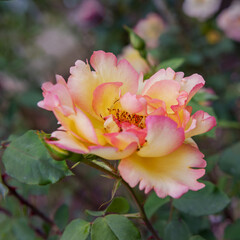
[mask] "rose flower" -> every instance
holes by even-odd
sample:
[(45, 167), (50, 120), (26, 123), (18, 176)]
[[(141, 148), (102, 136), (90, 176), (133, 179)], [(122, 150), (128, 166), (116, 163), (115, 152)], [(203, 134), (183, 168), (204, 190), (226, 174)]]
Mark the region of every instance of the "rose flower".
[(189, 190), (199, 190), (205, 185), (196, 181), (205, 174), (204, 168), (206, 164), (204, 157), (191, 137), (208, 131), (216, 125), (216, 119), (205, 112), (199, 111), (191, 115), (192, 108), (186, 105), (199, 89), (203, 87), (205, 81), (198, 73), (185, 78), (183, 72), (174, 72), (171, 68), (158, 70), (150, 79), (143, 81), (142, 74), (137, 73), (127, 60), (123, 59), (118, 62), (116, 57), (111, 53), (106, 53), (102, 51), (97, 51), (91, 56), (90, 63), (94, 71), (91, 71), (90, 65), (79, 60), (70, 70), (71, 74), (67, 82), (60, 76), (56, 77), (57, 81), (55, 85), (49, 82), (42, 85), (44, 99), (38, 103), (40, 107), (53, 112), (61, 125), (59, 129), (51, 134), (54, 139), (47, 142), (66, 150), (82, 154), (93, 154), (109, 160), (121, 160), (118, 168), (121, 176), (131, 187), (135, 187), (139, 182), (139, 188), (147, 193), (153, 188), (159, 197), (171, 196), (177, 198)]
[(234, 1), (228, 8), (223, 10), (219, 15), (217, 19), (217, 23), (220, 29), (222, 29), (228, 37), (236, 41), (240, 42), (240, 2), (238, 1)]

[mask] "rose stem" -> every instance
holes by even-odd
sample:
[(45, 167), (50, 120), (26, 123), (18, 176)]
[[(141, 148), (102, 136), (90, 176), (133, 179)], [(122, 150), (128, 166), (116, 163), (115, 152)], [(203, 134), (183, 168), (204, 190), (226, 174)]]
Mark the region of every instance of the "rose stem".
[[(140, 212), (142, 218), (150, 232), (151, 232), (156, 239), (157, 240), (161, 240), (158, 235), (157, 233), (150, 222), (147, 217), (144, 209), (142, 205), (136, 195), (134, 191), (129, 185), (128, 183), (123, 180), (120, 176), (112, 172), (107, 170), (96, 164), (92, 162), (86, 161), (81, 161), (84, 163), (92, 167), (109, 175), (115, 179), (121, 179), (121, 181), (130, 193)], [(116, 169), (115, 170), (116, 172)]]
[(9, 191), (14, 197), (18, 199), (20, 203), (26, 206), (31, 209), (32, 213), (39, 216), (40, 218), (51, 225), (52, 225), (56, 226), (54, 222), (44, 214), (38, 209), (29, 202), (18, 193), (17, 192), (15, 189), (16, 188), (9, 185), (8, 184), (6, 180), (7, 175), (3, 175), (2, 177), (2, 181), (4, 185), (8, 188)]

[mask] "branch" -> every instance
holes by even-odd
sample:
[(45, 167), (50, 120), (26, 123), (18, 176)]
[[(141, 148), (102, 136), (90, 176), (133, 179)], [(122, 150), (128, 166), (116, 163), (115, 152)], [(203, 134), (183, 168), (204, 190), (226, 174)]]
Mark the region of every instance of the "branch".
[(10, 193), (16, 198), (18, 199), (20, 203), (26, 206), (31, 209), (32, 213), (38, 216), (43, 220), (52, 226), (56, 226), (54, 222), (38, 209), (29, 202), (18, 193), (17, 192), (15, 188), (9, 185), (8, 184), (6, 180), (7, 176), (7, 175), (4, 174), (2, 177), (2, 181), (4, 185), (8, 188), (9, 192)]
[[(30, 226), (35, 232), (35, 233), (44, 239), (47, 239), (47, 235), (39, 229), (34, 227), (34, 226), (30, 224)], [(9, 217), (13, 217), (12, 213), (6, 209), (1, 207), (0, 208), (0, 212), (2, 212)]]
[(12, 216), (12, 213), (6, 209), (1, 207), (0, 208), (0, 212), (2, 212), (6, 215), (10, 217)]
[[(128, 190), (137, 206), (140, 212), (142, 218), (150, 232), (152, 233), (156, 240), (161, 240), (158, 235), (157, 233), (150, 222), (147, 217), (144, 209), (142, 205), (138, 199), (133, 189), (129, 186), (127, 182), (126, 182), (117, 174), (113, 172), (107, 170), (96, 164), (92, 162), (87, 161), (83, 161), (83, 163), (92, 167), (109, 175), (113, 178), (116, 179), (121, 179), (121, 181)], [(116, 170), (115, 171), (116, 173)]]

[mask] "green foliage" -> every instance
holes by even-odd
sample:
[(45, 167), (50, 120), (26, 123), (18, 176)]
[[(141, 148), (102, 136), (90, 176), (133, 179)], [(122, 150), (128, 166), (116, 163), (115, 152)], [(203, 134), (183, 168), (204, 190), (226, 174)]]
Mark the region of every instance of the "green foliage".
[(91, 233), (91, 239), (94, 240), (100, 240), (104, 239), (109, 240), (140, 240), (141, 236), (138, 230), (131, 221), (126, 218), (126, 217), (118, 215), (108, 215), (105, 217), (101, 217), (96, 219), (93, 223)]
[(173, 201), (173, 205), (179, 210), (190, 215), (197, 216), (201, 216), (218, 213), (222, 210), (229, 204), (230, 200), (226, 194), (218, 189), (215, 185), (210, 182), (204, 182), (206, 186), (202, 189), (198, 191), (190, 191), (184, 195), (179, 199), (174, 199)]
[(145, 41), (130, 28), (126, 26), (123, 27), (128, 31), (131, 45), (137, 50), (141, 50), (140, 51), (145, 49)]
[(123, 197), (117, 197), (113, 199), (105, 210), (101, 211), (96, 211), (86, 210), (85, 212), (90, 215), (93, 216), (102, 216), (108, 213), (114, 213), (123, 214), (128, 213), (130, 207), (128, 201)]
[[(225, 222), (229, 223), (222, 238), (226, 240), (239, 240), (240, 220), (232, 221), (232, 216), (238, 218), (240, 173), (240, 136), (239, 93), (240, 95), (239, 43), (228, 38), (219, 28), (215, 19), (223, 11), (224, 3), (217, 13), (206, 21), (198, 21), (185, 16), (182, 10), (182, 1), (173, 0), (165, 1), (149, 1), (143, 4), (133, 0), (117, 0), (99, 1), (104, 11), (104, 16), (91, 17), (95, 22), (86, 26), (79, 26), (72, 17), (80, 9), (82, 1), (74, 0), (50, 1), (46, 0), (0, 1), (0, 50), (1, 54), (0, 59), (0, 138), (8, 140), (2, 143), (0, 165), (1, 171), (10, 187), (9, 189), (0, 181), (0, 240), (38, 240), (42, 239), (57, 240), (93, 239), (100, 240), (124, 239), (128, 240), (142, 239), (137, 229), (126, 217), (135, 218), (144, 239), (151, 239), (150, 233), (144, 225), (135, 205), (130, 205), (124, 197), (114, 197), (121, 184), (121, 179), (115, 181), (110, 199), (106, 204), (100, 205), (106, 198), (110, 186), (103, 181), (113, 181), (108, 175), (101, 183), (97, 177), (98, 172), (90, 169), (86, 170), (82, 163), (91, 161), (106, 170), (115, 173), (109, 166), (94, 155), (89, 154), (83, 155), (60, 150), (54, 146), (44, 144), (41, 137), (33, 130), (18, 138), (18, 136), (29, 129), (43, 129), (49, 133), (56, 128), (56, 120), (52, 113), (38, 109), (37, 104), (42, 98), (40, 83), (47, 81), (53, 81), (55, 73), (64, 74), (67, 80), (67, 69), (77, 59), (89, 58), (93, 49), (101, 49), (118, 55), (122, 54), (122, 48), (130, 42), (143, 58), (149, 57), (156, 64), (144, 75), (144, 79), (148, 79), (159, 69), (171, 67), (175, 71), (183, 71), (186, 77), (198, 72), (207, 81), (204, 87), (213, 89), (217, 96), (201, 90), (194, 96), (189, 104), (193, 107), (193, 114), (200, 109), (218, 118), (217, 127), (202, 136), (194, 137), (207, 162), (205, 178), (217, 184), (206, 183), (206, 187), (200, 191), (187, 193), (179, 199), (173, 200), (174, 209), (170, 207), (169, 197), (160, 200), (154, 192), (147, 197), (135, 188), (136, 194), (144, 205), (147, 216), (162, 239), (187, 240), (216, 240), (213, 229), (221, 229)], [(150, 49), (147, 42), (133, 32), (135, 24), (153, 10), (154, 12), (167, 13), (163, 17), (166, 24), (159, 38), (159, 46)], [(47, 223), (9, 191), (11, 188), (54, 221), (61, 231), (65, 230), (61, 238), (56, 226)], [(60, 47), (59, 52), (56, 56), (50, 54), (52, 48), (51, 41), (60, 28), (62, 40), (67, 34), (74, 47), (68, 51), (68, 41)], [(74, 220), (66, 227), (70, 217), (82, 216), (85, 208), (96, 209), (99, 205), (103, 206), (103, 211), (85, 211), (87, 221), (80, 219)], [(77, 164), (71, 169), (77, 175), (53, 185), (50, 185), (71, 174), (65, 161), (56, 162), (67, 159)], [(224, 211), (230, 200), (224, 192), (228, 193), (232, 201), (230, 207)], [(216, 38), (214, 43), (208, 40), (212, 32)], [(131, 26), (128, 30), (130, 34), (123, 30), (124, 25)], [(70, 209), (65, 205), (55, 208), (63, 202), (68, 204)], [(40, 230), (44, 237), (37, 235), (36, 229)], [(57, 48), (58, 41), (54, 41), (53, 46)], [(117, 168), (117, 161), (110, 161)], [(46, 53), (41, 45), (46, 46)], [(155, 30), (149, 28), (150, 34)], [(219, 214), (210, 217), (209, 214)], [(121, 215), (108, 215), (113, 213)], [(149, 65), (154, 65), (151, 60)], [(121, 188), (119, 193), (124, 193)], [(219, 221), (214, 221), (215, 216)]]
[(85, 213), (91, 216), (96, 217), (103, 216), (105, 214), (105, 210), (101, 211), (96, 211), (88, 210), (89, 209), (85, 210)]
[(188, 226), (192, 234), (198, 234), (210, 228), (210, 222), (207, 216), (205, 216), (197, 217), (186, 214), (183, 214), (181, 213), (182, 218), (184, 221)]
[(240, 235), (240, 219), (237, 220), (237, 221), (227, 226), (224, 233), (224, 239), (231, 240), (238, 240)]
[(63, 230), (66, 226), (68, 222), (69, 218), (69, 210), (67, 205), (64, 204), (60, 206), (57, 210), (54, 216), (54, 220), (56, 224), (59, 228), (61, 230)]
[(162, 199), (157, 196), (155, 192), (152, 192), (148, 197), (144, 205), (144, 207), (146, 214), (148, 218), (152, 218), (150, 217), (162, 206), (170, 201), (170, 198), (168, 197)]
[(105, 212), (108, 213), (114, 213), (123, 214), (128, 213), (130, 207), (128, 202), (125, 198), (121, 197), (117, 197), (113, 199), (113, 200), (110, 204), (106, 209)]
[(0, 239), (19, 240), (36, 240), (38, 239), (35, 234), (32, 228), (29, 227), (27, 218), (14, 218), (7, 217), (3, 218), (0, 218), (0, 230), (1, 228), (0, 235)]
[(188, 240), (204, 240), (206, 239), (198, 235), (197, 235), (195, 236), (190, 237), (190, 239)]
[(163, 69), (167, 69), (169, 67), (176, 71), (177, 70), (183, 65), (185, 61), (184, 58), (174, 58), (172, 59), (166, 60), (161, 62), (157, 67), (156, 70)]
[(60, 240), (85, 240), (88, 238), (90, 231), (91, 227), (90, 223), (85, 221), (81, 219), (75, 219), (67, 226)]
[(29, 184), (47, 184), (56, 182), (62, 178), (71, 174), (65, 162), (58, 162), (52, 159), (44, 145), (44, 144), (35, 131), (29, 131), (22, 136), (12, 141), (8, 147), (5, 151), (3, 155), (3, 162), (7, 173), (21, 182)]
[(184, 221), (180, 220), (174, 220), (168, 224), (165, 230), (164, 236), (164, 240), (188, 240), (190, 237), (190, 232), (188, 228), (188, 227)]
[(240, 157), (240, 142), (237, 143), (230, 147), (225, 149), (220, 155), (219, 165), (222, 171), (227, 172), (225, 173), (229, 174), (237, 179), (240, 179)]

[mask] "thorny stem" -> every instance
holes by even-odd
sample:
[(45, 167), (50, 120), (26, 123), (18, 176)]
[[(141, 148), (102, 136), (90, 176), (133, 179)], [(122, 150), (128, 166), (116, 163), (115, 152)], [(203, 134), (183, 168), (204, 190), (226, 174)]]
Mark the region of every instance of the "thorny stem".
[(135, 193), (133, 189), (123, 180), (122, 181), (122, 182), (126, 187), (132, 196), (135, 202), (138, 207), (142, 217), (147, 227), (153, 235), (157, 240), (161, 240), (160, 239), (157, 233), (150, 222), (147, 217), (144, 209), (138, 198), (137, 198)]
[(0, 212), (2, 212), (6, 215), (10, 217), (12, 216), (11, 212), (4, 208), (0, 207)]
[(18, 193), (17, 192), (14, 187), (10, 186), (7, 182), (6, 179), (7, 175), (3, 175), (2, 177), (2, 181), (3, 183), (8, 189), (11, 194), (18, 199), (20, 203), (26, 206), (31, 209), (32, 213), (39, 216), (40, 218), (49, 224), (53, 226), (54, 225), (55, 227), (55, 223), (43, 213), (29, 202)]
[[(138, 208), (142, 218), (150, 232), (152, 233), (156, 240), (161, 240), (159, 237), (157, 233), (150, 222), (147, 217), (144, 209), (142, 205), (136, 195), (134, 191), (129, 185), (129, 184), (122, 179), (121, 176), (120, 176), (113, 172), (111, 172), (92, 162), (87, 161), (83, 161), (83, 163), (92, 167), (109, 175), (115, 179), (121, 179), (121, 181), (123, 184), (127, 189), (131, 195)], [(116, 173), (116, 168), (115, 171)]]
[[(30, 224), (30, 226), (35, 232), (35, 233), (44, 239), (47, 239), (47, 235), (39, 229), (34, 227), (34, 226)], [(11, 212), (4, 208), (0, 207), (0, 212), (2, 212), (9, 217), (12, 217), (13, 216)]]

